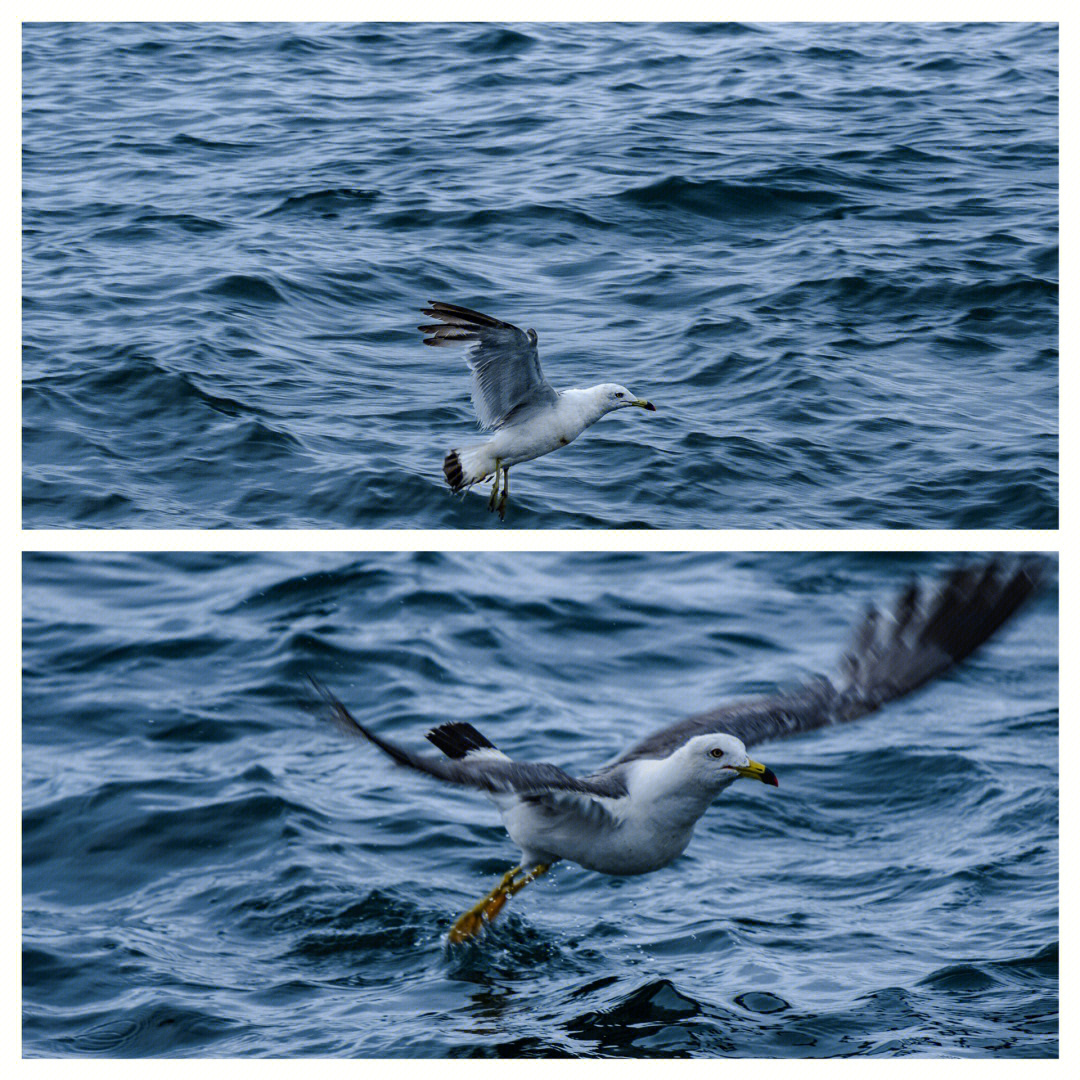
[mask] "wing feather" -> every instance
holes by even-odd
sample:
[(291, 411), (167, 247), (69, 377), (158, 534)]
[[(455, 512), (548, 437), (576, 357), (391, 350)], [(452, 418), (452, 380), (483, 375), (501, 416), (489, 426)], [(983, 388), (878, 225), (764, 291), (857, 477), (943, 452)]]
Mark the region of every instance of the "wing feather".
[(469, 345), (466, 359), (472, 374), (472, 401), (483, 428), (495, 429), (503, 425), (511, 415), (525, 407), (554, 402), (559, 396), (543, 376), (539, 361), (536, 334), (467, 308), (433, 301), (423, 310), (425, 314), (440, 320), (441, 324), (422, 325), (418, 329), (428, 335), (423, 342), (431, 346)]
[(842, 657), (836, 679), (821, 677), (795, 689), (722, 705), (657, 731), (622, 754), (609, 768), (638, 758), (664, 758), (695, 735), (719, 732), (735, 735), (748, 746), (856, 719), (916, 690), (964, 660), (996, 632), (1037, 589), (1048, 567), (1045, 559), (1030, 556), (1008, 566), (992, 560), (981, 566), (955, 568), (935, 587), (913, 582), (901, 593), (891, 614), (883, 614), (872, 607), (855, 629), (850, 650)]
[(368, 740), (399, 764), (449, 783), (471, 787), (491, 794), (514, 793), (523, 796), (541, 798), (553, 792), (603, 798), (616, 798), (627, 793), (625, 785), (619, 775), (584, 778), (574, 778), (553, 764), (519, 762), (502, 755), (473, 754), (457, 759), (417, 754), (382, 736), (377, 735), (354, 718), (340, 701), (326, 688), (309, 675), (313, 686), (330, 708), (331, 714), (342, 731)]

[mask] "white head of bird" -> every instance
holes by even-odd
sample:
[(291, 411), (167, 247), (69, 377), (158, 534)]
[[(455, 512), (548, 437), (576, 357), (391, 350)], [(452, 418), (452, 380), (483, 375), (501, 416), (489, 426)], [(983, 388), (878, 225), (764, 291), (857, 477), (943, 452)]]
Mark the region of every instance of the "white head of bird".
[(736, 737), (721, 732), (696, 736), (687, 742), (678, 753), (693, 780), (704, 788), (718, 792), (740, 777), (752, 778), (774, 786), (779, 786), (775, 774), (765, 766), (749, 758), (744, 743)]
[(587, 392), (598, 409), (601, 416), (611, 411), (626, 407), (637, 407), (650, 411), (656, 411), (655, 407), (651, 402), (635, 396), (624, 386), (613, 383), (605, 383), (590, 388)]

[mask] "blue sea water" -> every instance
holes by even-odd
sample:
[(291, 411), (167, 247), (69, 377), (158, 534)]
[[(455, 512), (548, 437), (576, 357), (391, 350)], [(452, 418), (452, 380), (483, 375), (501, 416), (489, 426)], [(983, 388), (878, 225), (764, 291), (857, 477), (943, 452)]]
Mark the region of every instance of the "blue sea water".
[(447, 952), (444, 937), (455, 916), (485, 893), (517, 856), (486, 799), (395, 768), (373, 748), (344, 738), (316, 705), (304, 673), (324, 679), (366, 723), (418, 749), (430, 725), (466, 717), (511, 754), (588, 771), (652, 728), (723, 701), (828, 671), (869, 601), (885, 602), (914, 573), (935, 573), (957, 556), (801, 554), (322, 554), (32, 554), (24, 557), (23, 1027), (26, 1056), (824, 1056), (829, 1055), (1046, 1057), (1058, 1054), (1057, 596), (1052, 584), (981, 652), (930, 689), (856, 723), (754, 748), (781, 785), (737, 784), (705, 815), (687, 852), (668, 868), (644, 877), (613, 879), (564, 864), (513, 899), (479, 945)]
[(1057, 27), (1051, 24), (925, 25), (27, 24), (23, 31), (24, 524), (29, 527), (498, 527), (479, 497), (451, 498), (441, 472), (444, 451), (476, 440), (464, 363), (457, 351), (425, 349), (415, 328), (426, 300), (463, 302), (539, 332), (544, 370), (557, 388), (618, 380), (657, 403), (657, 414), (611, 415), (569, 448), (516, 469), (506, 527), (1057, 527)]

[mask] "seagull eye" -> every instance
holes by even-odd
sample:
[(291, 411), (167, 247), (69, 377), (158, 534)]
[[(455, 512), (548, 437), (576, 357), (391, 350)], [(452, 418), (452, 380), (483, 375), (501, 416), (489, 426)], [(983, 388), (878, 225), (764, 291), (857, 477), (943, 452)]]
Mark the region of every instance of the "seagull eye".
[(710, 756), (715, 758), (719, 758), (723, 757), (724, 751), (718, 748), (713, 748), (715, 749), (710, 750)]

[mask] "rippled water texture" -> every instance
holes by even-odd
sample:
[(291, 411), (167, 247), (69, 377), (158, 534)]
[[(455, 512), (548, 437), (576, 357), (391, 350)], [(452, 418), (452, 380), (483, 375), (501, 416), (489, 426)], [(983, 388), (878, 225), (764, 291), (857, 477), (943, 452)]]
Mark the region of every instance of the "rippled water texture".
[(514, 899), (480, 945), (447, 953), (444, 937), (455, 916), (482, 896), (518, 855), (485, 798), (400, 771), (370, 747), (343, 738), (312, 701), (306, 671), (330, 683), (362, 720), (418, 749), (430, 725), (465, 717), (513, 755), (589, 771), (651, 729), (734, 696), (770, 689), (831, 668), (852, 622), (909, 578), (951, 561), (938, 555), (311, 555), (27, 555), (24, 636), (23, 1032), (26, 1055), (691, 1056), (1051, 1056), (1057, 1054), (1057, 596), (1052, 586), (972, 661), (924, 693), (850, 725), (759, 746), (753, 755), (776, 770), (780, 787), (737, 783), (704, 817), (686, 854), (656, 874), (616, 880), (563, 864)]
[(507, 527), (1055, 527), (1057, 522), (1057, 29), (1052, 25), (159, 25), (29, 24), (24, 30), (24, 507), (26, 526), (497, 527), (479, 497), (452, 498), (441, 475), (443, 452), (477, 436), (461, 354), (420, 345), (418, 308), (429, 298), (463, 302), (538, 331), (545, 372), (557, 388), (614, 380), (655, 401), (659, 412), (610, 415), (569, 449), (516, 469)]

